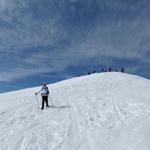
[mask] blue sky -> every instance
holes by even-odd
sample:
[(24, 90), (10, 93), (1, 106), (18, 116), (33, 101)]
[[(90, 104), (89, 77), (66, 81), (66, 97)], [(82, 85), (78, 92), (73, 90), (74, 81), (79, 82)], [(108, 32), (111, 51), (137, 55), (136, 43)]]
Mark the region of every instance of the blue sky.
[(68, 0), (1, 0), (0, 3), (0, 81), (0, 92), (8, 91), (41, 85), (42, 82), (50, 83), (65, 79), (70, 78), (79, 74), (85, 74), (92, 70), (101, 70), (102, 67), (106, 67), (119, 68), (124, 67), (128, 73), (136, 74), (150, 79), (150, 14), (150, 0)]

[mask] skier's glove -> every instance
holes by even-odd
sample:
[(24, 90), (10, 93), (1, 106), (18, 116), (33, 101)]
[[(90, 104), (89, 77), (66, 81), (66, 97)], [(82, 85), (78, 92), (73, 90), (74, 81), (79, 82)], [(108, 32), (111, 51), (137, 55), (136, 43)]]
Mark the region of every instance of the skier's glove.
[(38, 93), (35, 93), (36, 96)]

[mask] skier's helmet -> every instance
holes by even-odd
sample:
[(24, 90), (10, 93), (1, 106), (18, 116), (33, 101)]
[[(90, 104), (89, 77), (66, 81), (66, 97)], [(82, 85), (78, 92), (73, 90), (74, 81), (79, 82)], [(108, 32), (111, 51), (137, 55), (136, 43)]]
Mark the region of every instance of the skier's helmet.
[(46, 86), (48, 84), (44, 83), (43, 82), (43, 86)]

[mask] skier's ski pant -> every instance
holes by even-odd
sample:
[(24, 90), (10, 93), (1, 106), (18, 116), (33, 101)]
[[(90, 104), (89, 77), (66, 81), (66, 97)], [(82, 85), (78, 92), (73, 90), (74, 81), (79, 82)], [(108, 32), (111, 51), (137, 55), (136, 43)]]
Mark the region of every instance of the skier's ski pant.
[(47, 108), (49, 106), (48, 101), (48, 96), (42, 96), (42, 108), (40, 109), (44, 109), (44, 104), (46, 103)]

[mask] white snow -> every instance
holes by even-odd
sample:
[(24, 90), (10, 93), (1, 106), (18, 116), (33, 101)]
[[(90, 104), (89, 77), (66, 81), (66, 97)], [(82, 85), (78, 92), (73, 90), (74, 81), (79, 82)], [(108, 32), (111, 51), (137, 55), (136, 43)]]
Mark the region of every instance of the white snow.
[[(49, 89), (54, 106), (59, 107), (57, 108), (47, 108), (42, 111), (38, 108), (36, 98), (34, 93), (38, 91), (41, 87), (27, 89), (8, 93), (0, 94), (0, 150), (150, 150), (150, 80), (135, 76), (122, 73), (98, 73), (100, 74), (95, 74), (71, 79), (49, 85)], [(41, 107), (41, 97), (39, 94), (38, 99), (38, 103)], [(59, 108), (62, 106), (71, 106), (64, 108)], [(49, 104), (50, 102), (50, 96), (49, 98)]]

